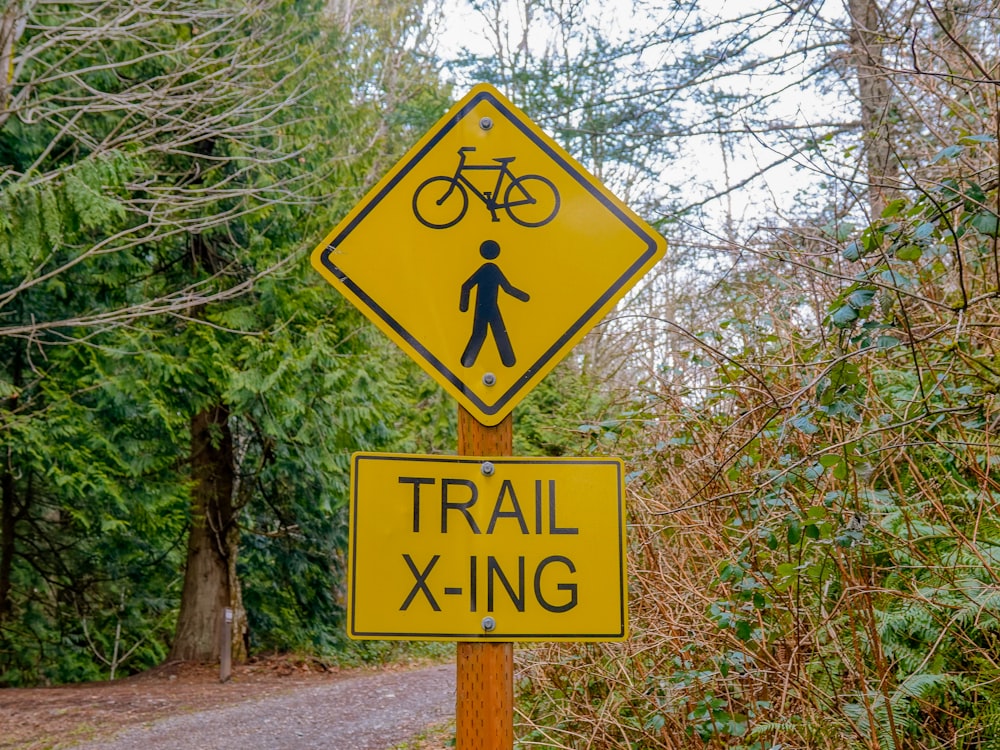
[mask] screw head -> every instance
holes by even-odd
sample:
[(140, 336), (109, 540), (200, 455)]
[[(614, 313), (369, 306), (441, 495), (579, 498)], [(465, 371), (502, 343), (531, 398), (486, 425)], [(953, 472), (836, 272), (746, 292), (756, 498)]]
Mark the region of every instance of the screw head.
[(482, 381), (486, 386), (491, 387), (496, 384), (496, 378), (495, 374), (491, 372), (486, 372), (482, 377)]
[(482, 117), (479, 123), (480, 127), (485, 131), (492, 129), (493, 125), (493, 120), (489, 117)]
[(494, 618), (489, 616), (483, 618), (482, 623), (482, 627), (484, 631), (489, 632), (495, 629), (496, 625), (496, 622)]
[(488, 477), (493, 475), (495, 471), (495, 467), (492, 462), (486, 461), (481, 466), (481, 472), (483, 475)]

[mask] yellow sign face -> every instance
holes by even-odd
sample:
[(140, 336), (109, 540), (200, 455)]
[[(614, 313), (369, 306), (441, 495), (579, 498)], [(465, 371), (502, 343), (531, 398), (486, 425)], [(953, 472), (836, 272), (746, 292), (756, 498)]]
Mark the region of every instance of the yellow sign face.
[(313, 265), (484, 425), (496, 425), (665, 253), (665, 240), (617, 199), (494, 88), (480, 84), (426, 134), (312, 253)]
[(619, 459), (593, 458), (546, 459), (450, 457), (360, 453), (353, 455), (348, 584), (350, 638), (359, 639), (401, 639), (531, 641), (616, 641), (627, 637), (627, 599), (623, 465)]

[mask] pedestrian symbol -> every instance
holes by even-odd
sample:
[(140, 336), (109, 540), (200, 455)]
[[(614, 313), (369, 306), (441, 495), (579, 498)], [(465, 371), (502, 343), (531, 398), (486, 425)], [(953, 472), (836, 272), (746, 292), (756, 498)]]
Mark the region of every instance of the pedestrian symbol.
[(483, 424), (497, 425), (523, 396), (542, 379), (665, 253), (665, 242), (657, 234), (490, 85), (479, 85), (450, 111), (389, 172), (312, 253), (313, 266)]
[[(462, 313), (468, 312), (471, 292), (475, 291), (476, 301), (474, 308), (472, 334), (462, 356), (461, 363), (466, 369), (473, 366), (485, 341), (488, 330), (492, 333), (502, 364), (507, 368), (516, 365), (516, 358), (500, 312), (499, 295), (501, 290), (512, 297), (523, 302), (529, 302), (529, 295), (511, 284), (497, 265), (492, 262), (486, 262), (462, 286), (459, 308)], [(480, 247), (480, 254), (488, 261), (496, 259), (500, 252), (500, 245), (494, 240), (485, 240)]]

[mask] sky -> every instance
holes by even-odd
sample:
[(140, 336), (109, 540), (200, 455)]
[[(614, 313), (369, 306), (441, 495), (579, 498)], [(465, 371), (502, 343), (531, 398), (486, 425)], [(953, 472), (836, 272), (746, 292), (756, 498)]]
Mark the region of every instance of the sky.
[[(793, 151), (784, 148), (779, 130), (745, 137), (724, 158), (719, 137), (684, 138), (677, 159), (663, 160), (661, 187), (666, 192), (688, 191), (693, 204), (720, 190), (726, 184), (738, 184), (766, 165), (785, 161), (742, 189), (709, 205), (708, 212), (720, 222), (728, 218), (731, 225), (751, 226), (765, 209), (776, 215), (792, 209), (800, 202), (818, 197), (816, 185), (826, 164), (811, 165), (801, 157), (785, 160)], [(483, 15), (474, 9), (468, 0), (443, 0), (445, 22), (439, 34), (439, 54), (447, 60), (466, 50), (489, 57), (493, 52)], [(588, 16), (613, 38), (638, 37), (656, 31), (663, 35), (665, 12), (638, 11), (631, 0), (585, 0), (576, 7), (584, 7)], [(834, 97), (793, 85), (772, 99), (765, 115), (755, 115), (782, 124), (820, 122), (834, 119), (833, 114), (840, 106)], [(781, 7), (769, 17), (755, 21), (754, 32), (760, 32), (770, 21), (774, 31), (756, 49), (757, 54), (781, 57), (790, 46), (802, 42), (809, 29), (781, 27), (784, 17)], [(747, 17), (759, 8), (774, 5), (773, 0), (701, 0), (697, 8), (703, 19)], [(716, 86), (755, 90), (765, 86), (778, 89), (793, 82), (793, 76), (781, 77), (734, 76)], [(505, 21), (511, 25), (511, 37), (519, 40), (521, 26), (517, 0), (498, 0)], [(643, 62), (652, 67), (668, 65), (675, 50), (670, 44), (659, 44), (645, 53)], [(551, 30), (541, 27), (529, 41), (535, 50), (543, 50)], [(843, 3), (827, 0), (823, 7), (823, 16), (834, 19)], [(734, 27), (722, 27), (715, 35), (703, 34), (703, 42), (724, 40)], [(455, 95), (461, 96), (475, 81), (458, 80)], [(739, 117), (727, 125), (740, 127)], [(691, 103), (687, 105), (692, 113), (698, 105)], [(693, 16), (685, 21), (693, 24)]]

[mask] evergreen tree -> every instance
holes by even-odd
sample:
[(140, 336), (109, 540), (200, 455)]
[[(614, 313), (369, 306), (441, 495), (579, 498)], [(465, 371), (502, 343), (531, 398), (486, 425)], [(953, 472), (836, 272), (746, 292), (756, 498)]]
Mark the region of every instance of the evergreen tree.
[[(142, 2), (8, 4), (2, 27), (14, 63), (0, 128), (0, 350), (0, 444), (4, 448), (0, 534), (0, 657), (6, 682), (94, 678), (104, 664), (114, 671), (127, 656), (137, 668), (163, 659), (181, 600), (172, 654), (208, 660), (218, 655), (217, 624), (222, 606), (233, 606), (242, 624), (239, 575), (260, 586), (281, 580), (264, 569), (286, 550), (277, 548), (238, 562), (239, 538), (290, 541), (309, 518), (308, 554), (289, 554), (315, 571), (292, 570), (284, 582), (314, 581), (292, 598), (328, 603), (268, 611), (270, 596), (254, 594), (259, 643), (295, 620), (306, 634), (323, 632), (335, 625), (337, 570), (329, 561), (343, 541), (336, 511), (343, 501), (347, 452), (355, 439), (375, 445), (386, 437), (370, 360), (358, 320), (306, 270), (305, 253), (377, 174), (378, 164), (400, 148), (393, 135), (436, 115), (444, 104), (432, 69), (411, 35), (420, 6), (374, 5), (342, 27), (335, 9), (304, 2), (241, 3), (146, 0)], [(245, 627), (236, 627), (236, 654), (243, 648)]]

